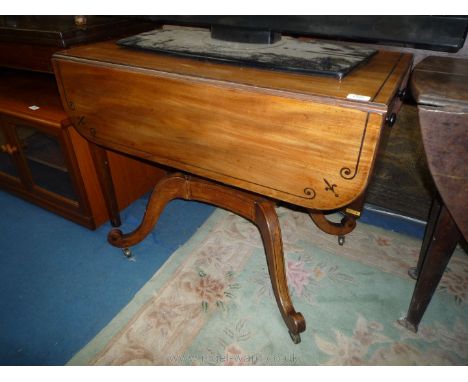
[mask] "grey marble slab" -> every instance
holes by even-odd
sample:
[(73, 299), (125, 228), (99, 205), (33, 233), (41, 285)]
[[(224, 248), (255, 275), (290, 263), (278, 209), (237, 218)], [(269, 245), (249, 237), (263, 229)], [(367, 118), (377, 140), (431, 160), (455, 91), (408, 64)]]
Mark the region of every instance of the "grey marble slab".
[(375, 54), (377, 50), (345, 43), (338, 43), (319, 40), (301, 40), (293, 37), (283, 36), (280, 41), (272, 44), (260, 44), (240, 43), (217, 40), (212, 38), (208, 29), (172, 26), (166, 26), (162, 28), (122, 39), (117, 42), (121, 46), (187, 57), (270, 69), (331, 76), (341, 79), (353, 69), (366, 61)]

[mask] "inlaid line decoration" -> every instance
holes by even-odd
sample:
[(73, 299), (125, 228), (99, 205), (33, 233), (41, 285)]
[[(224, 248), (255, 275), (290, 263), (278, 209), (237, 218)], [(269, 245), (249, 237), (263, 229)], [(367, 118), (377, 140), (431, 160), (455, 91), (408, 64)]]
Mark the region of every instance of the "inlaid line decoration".
[(361, 156), (367, 129), (369, 117), (369, 113), (367, 113), (365, 125), (362, 136), (359, 151), (358, 156), (354, 170), (354, 171), (349, 168), (350, 167), (345, 167), (341, 168), (340, 172), (340, 176), (346, 180), (350, 180), (354, 179), (358, 171)]
[(324, 181), (326, 185), (325, 190), (326, 191), (332, 191), (336, 198), (340, 196), (335, 192), (335, 188), (338, 187), (336, 184), (330, 184), (327, 179), (323, 178)]

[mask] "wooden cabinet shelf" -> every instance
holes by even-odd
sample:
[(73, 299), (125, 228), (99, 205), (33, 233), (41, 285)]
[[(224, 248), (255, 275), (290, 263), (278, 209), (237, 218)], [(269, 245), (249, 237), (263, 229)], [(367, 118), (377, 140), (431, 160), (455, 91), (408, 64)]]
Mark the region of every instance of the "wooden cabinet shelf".
[[(51, 61), (52, 56), (55, 52), (94, 41), (98, 41), (127, 36), (156, 28), (154, 24), (121, 17), (87, 16), (84, 24), (76, 24), (74, 16), (0, 16), (0, 128), (0, 188), (15, 194), (89, 228), (96, 228), (110, 218), (114, 221), (118, 212), (150, 189), (165, 172), (158, 168), (127, 156), (109, 151), (100, 152), (98, 156), (93, 155), (97, 149), (78, 133), (67, 118), (60, 99)], [(115, 192), (115, 200), (108, 195), (109, 182), (103, 181), (103, 165), (106, 170), (106, 180), (112, 179)]]
[[(0, 187), (89, 228), (94, 229), (109, 219), (109, 213), (106, 207), (106, 195), (101, 188), (89, 142), (79, 135), (69, 121), (61, 104), (54, 75), (27, 72), (10, 69), (0, 69)], [(117, 203), (120, 210), (149, 190), (164, 173), (161, 169), (126, 156), (108, 151), (110, 171), (115, 184)]]

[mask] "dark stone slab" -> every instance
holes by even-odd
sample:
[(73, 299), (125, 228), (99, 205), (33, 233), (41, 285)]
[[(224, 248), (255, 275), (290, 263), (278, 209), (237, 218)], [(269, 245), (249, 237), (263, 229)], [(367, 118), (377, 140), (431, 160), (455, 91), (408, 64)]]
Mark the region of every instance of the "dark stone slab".
[(163, 28), (119, 40), (117, 43), (122, 46), (193, 58), (265, 68), (269, 69), (332, 76), (341, 79), (357, 66), (365, 62), (378, 51), (374, 49), (347, 44), (339, 44), (326, 41), (306, 40), (283, 36), (280, 41), (270, 44), (258, 44), (223, 41), (211, 38), (209, 29), (168, 26)]

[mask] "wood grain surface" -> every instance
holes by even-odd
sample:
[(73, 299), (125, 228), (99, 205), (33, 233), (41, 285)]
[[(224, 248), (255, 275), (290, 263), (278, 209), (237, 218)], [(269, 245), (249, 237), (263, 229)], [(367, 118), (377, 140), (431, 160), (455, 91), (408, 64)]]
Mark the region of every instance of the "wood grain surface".
[(468, 109), (464, 112), (445, 111), (438, 108), (426, 106), (419, 106), (419, 113), (423, 142), (429, 168), (437, 188), (444, 202), (464, 237), (468, 240), (468, 165)]
[[(372, 59), (349, 74), (342, 81), (329, 77), (287, 73), (226, 64), (220, 64), (185, 58), (178, 58), (166, 55), (123, 48), (116, 45), (114, 41), (110, 41), (73, 48), (54, 55), (56, 59), (84, 62), (90, 61), (93, 66), (103, 65), (107, 66), (114, 65), (132, 70), (159, 72), (159, 76), (169, 76), (177, 78), (179, 76), (190, 77), (195, 81), (206, 81), (226, 87), (242, 88), (246, 86), (260, 92), (277, 94), (281, 92), (288, 97), (335, 104), (347, 105), (353, 108), (361, 108), (378, 112), (385, 113), (397, 87), (403, 78), (401, 72), (407, 72), (412, 61), (412, 55), (393, 52), (380, 51)], [(370, 101), (365, 103), (359, 102), (352, 102), (347, 99), (348, 94), (356, 94), (370, 97)]]
[[(100, 43), (72, 49), (54, 57), (54, 64), (64, 105), (73, 123), (84, 136), (99, 144), (233, 186), (312, 209), (329, 210), (347, 205), (363, 192), (368, 182), (386, 113), (409, 68), (412, 56), (382, 52), (341, 81), (324, 77), (290, 74), (211, 63), (127, 50), (108, 43)], [(351, 101), (346, 98), (349, 93), (370, 96), (370, 102)]]
[(468, 140), (468, 60), (448, 57), (438, 57), (432, 56), (425, 59), (415, 68), (411, 81), (411, 87), (418, 103), (418, 111), (423, 142), (429, 168), (437, 188), (444, 202), (465, 238), (468, 238), (468, 209), (466, 201), (468, 197), (468, 168), (466, 164), (468, 160), (467, 148)]
[[(8, 141), (17, 151), (10, 157), (16, 166), (19, 178), (11, 177), (0, 173), (0, 186), (33, 202), (62, 215), (67, 218), (93, 229), (105, 222), (109, 215), (104, 202), (110, 196), (105, 194), (99, 185), (94, 162), (91, 157), (90, 144), (71, 124), (67, 114), (63, 108), (57, 88), (55, 78), (49, 74), (34, 73), (5, 69), (0, 72), (0, 136), (8, 135)], [(16, 130), (17, 126), (25, 126), (39, 131), (51, 137), (59, 143), (77, 200), (73, 200), (49, 191), (35, 185), (27, 160), (21, 148), (22, 144), (18, 139)], [(120, 211), (152, 188), (159, 178), (163, 177), (164, 171), (157, 167), (129, 157), (120, 153), (109, 152), (109, 164), (116, 190), (116, 200)], [(37, 105), (38, 109), (33, 110), (29, 107)]]
[[(2, 70), (0, 73), (0, 113), (3, 114), (39, 123), (54, 128), (61, 125), (68, 118), (66, 113), (63, 108), (59, 96), (58, 98), (56, 81), (52, 76), (45, 74), (23, 72), (7, 70)], [(30, 109), (30, 105), (40, 107), (36, 110)]]
[(425, 59), (419, 64), (415, 68), (412, 74), (411, 85), (412, 92), (417, 104), (424, 105), (442, 107), (463, 107), (468, 110), (468, 59), (455, 59), (451, 57), (442, 57), (430, 56)]
[(468, 197), (468, 172), (466, 164), (468, 159), (467, 149), (468, 143), (468, 93), (467, 89), (468, 69), (468, 60), (445, 57), (427, 57), (416, 67), (410, 84), (417, 103), (422, 138), (429, 168), (438, 192), (435, 196), (416, 268), (410, 269), (409, 275), (417, 280), (407, 315), (397, 322), (416, 333), (419, 325), (455, 249), (462, 236), (468, 240), (468, 210), (466, 201)]

